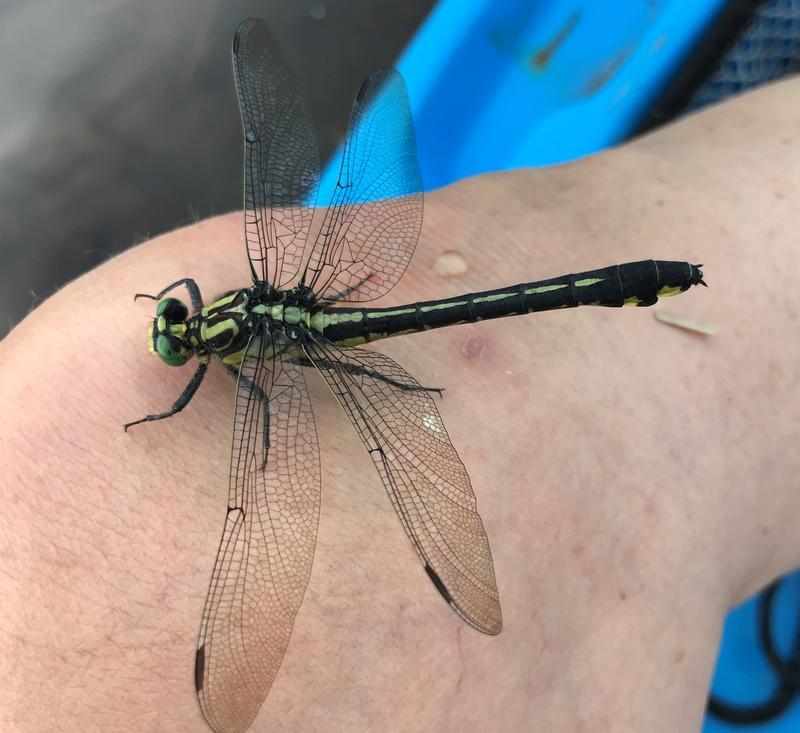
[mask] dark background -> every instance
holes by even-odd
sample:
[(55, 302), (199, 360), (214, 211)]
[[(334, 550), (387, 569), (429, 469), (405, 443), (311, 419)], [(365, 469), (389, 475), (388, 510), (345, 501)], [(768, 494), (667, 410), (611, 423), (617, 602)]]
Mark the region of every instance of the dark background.
[(332, 153), (345, 129), (352, 100), (362, 80), (375, 69), (392, 64), (434, 4), (434, 0), (330, 0), (326, 2), (299, 0), (41, 0), (0, 2), (0, 289), (0, 337), (54, 290), (112, 255), (141, 240), (201, 218), (241, 207), (242, 138), (230, 63), (230, 42), (240, 21), (254, 15), (270, 23), (298, 77), (316, 123), (323, 161)]

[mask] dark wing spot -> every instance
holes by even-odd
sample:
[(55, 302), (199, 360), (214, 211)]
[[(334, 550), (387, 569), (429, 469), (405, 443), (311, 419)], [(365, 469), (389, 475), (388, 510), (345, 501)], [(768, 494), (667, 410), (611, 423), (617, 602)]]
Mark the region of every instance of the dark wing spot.
[(426, 563), (425, 570), (427, 574), (440, 594), (450, 604), (454, 603), (452, 597), (440, 578), (436, 572), (432, 569), (430, 565)]
[(195, 664), (195, 686), (197, 691), (200, 692), (203, 688), (205, 664), (205, 644), (197, 649)]

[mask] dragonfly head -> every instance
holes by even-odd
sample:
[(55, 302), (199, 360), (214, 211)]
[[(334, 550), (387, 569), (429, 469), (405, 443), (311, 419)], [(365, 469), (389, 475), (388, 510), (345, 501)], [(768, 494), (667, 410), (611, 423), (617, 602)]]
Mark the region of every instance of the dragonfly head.
[(180, 366), (186, 363), (193, 354), (193, 350), (186, 340), (188, 309), (181, 301), (175, 298), (166, 298), (158, 303), (156, 311), (156, 317), (149, 332), (149, 347), (151, 352), (156, 354), (167, 364), (173, 366)]

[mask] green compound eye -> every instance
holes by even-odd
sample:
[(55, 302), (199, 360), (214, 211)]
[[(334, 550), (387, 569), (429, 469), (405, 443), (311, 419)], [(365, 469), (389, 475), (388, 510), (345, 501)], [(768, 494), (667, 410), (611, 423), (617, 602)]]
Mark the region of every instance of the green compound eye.
[(178, 323), (184, 321), (188, 315), (188, 311), (185, 305), (179, 300), (175, 298), (167, 298), (158, 303), (156, 312), (157, 316), (163, 316), (171, 323)]
[(166, 335), (161, 334), (157, 336), (156, 345), (156, 352), (163, 361), (169, 365), (174, 366), (181, 366), (188, 361), (188, 355), (181, 349), (175, 350)]

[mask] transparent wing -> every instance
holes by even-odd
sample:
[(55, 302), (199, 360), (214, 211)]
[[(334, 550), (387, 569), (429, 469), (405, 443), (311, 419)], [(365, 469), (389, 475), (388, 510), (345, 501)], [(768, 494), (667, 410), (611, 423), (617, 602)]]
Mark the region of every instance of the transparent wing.
[(415, 133), (405, 83), (397, 71), (390, 69), (377, 72), (365, 81), (355, 100), (344, 150), (340, 174), (319, 235), (309, 258), (305, 282), (322, 298), (346, 293), (342, 301), (361, 302), (372, 300), (386, 293), (399, 281), (410, 261), (421, 231), (423, 208), (422, 182), (417, 157)]
[(278, 341), (271, 346), (266, 327), (254, 334), (240, 371), (237, 389), (228, 507), (224, 528), (203, 615), (196, 657), (195, 680), (201, 709), (211, 728), (218, 733), (233, 733), (246, 730), (265, 698), (281, 664), (308, 581), (314, 555), (320, 500), (320, 473), (317, 434), (301, 366), (268, 357), (270, 347), (288, 348)]
[(245, 230), (248, 254), (254, 279), (280, 287), (294, 278), (299, 270), (312, 217), (319, 177), (319, 157), (317, 141), (308, 109), (277, 43), (262, 21), (250, 18), (240, 25), (233, 42), (233, 66), (245, 138), (244, 168)]
[(404, 528), (437, 590), (460, 616), (481, 631), (494, 635), (502, 629), (502, 618), (491, 553), (468, 474), (449, 438), (432, 398), (411, 376), (390, 358), (378, 352), (311, 342), (305, 346), (309, 357), (322, 374), (357, 430), (376, 466)]

